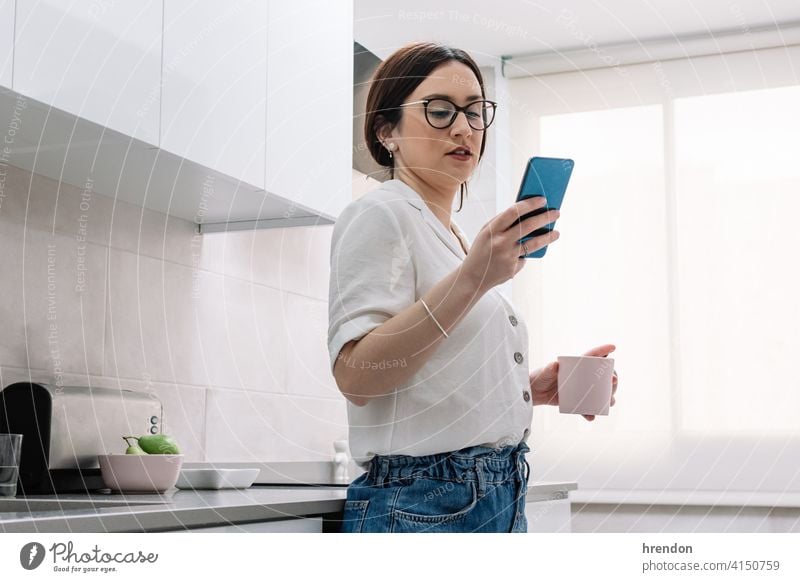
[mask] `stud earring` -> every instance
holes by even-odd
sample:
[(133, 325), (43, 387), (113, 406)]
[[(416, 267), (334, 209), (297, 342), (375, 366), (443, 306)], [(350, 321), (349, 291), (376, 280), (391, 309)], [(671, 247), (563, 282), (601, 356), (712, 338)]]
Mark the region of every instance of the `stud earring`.
[(387, 144), (387, 149), (391, 160), (393, 157), (393, 153), (396, 148), (396, 144), (392, 142), (392, 143)]

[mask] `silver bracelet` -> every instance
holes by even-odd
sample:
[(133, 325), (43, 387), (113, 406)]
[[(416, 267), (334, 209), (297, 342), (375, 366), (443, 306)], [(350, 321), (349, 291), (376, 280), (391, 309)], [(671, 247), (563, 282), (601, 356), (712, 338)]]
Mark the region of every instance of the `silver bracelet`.
[(428, 306), (422, 298), (420, 298), (420, 300), (425, 308), (428, 314), (431, 318), (436, 324), (444, 335), (445, 337), (449, 337), (447, 333), (439, 323), (433, 315), (431, 311)]

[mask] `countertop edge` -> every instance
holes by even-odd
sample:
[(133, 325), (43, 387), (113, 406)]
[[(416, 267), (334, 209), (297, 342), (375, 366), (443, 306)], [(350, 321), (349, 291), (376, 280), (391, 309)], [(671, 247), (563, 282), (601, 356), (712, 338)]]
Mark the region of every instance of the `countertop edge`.
[(582, 490), (570, 495), (571, 504), (603, 504), (626, 505), (670, 506), (737, 507), (791, 508), (800, 509), (800, 493), (792, 492), (746, 492), (740, 491), (640, 490), (635, 491), (621, 490)]
[(177, 531), (198, 528), (277, 520), (294, 519), (341, 511), (344, 495), (340, 498), (288, 501), (273, 503), (268, 505), (256, 503), (218, 507), (202, 507), (178, 508), (161, 506), (135, 505), (123, 507), (108, 513), (46, 517), (33, 516), (29, 518), (0, 522), (0, 531), (7, 533), (39, 532), (44, 533), (129, 533)]

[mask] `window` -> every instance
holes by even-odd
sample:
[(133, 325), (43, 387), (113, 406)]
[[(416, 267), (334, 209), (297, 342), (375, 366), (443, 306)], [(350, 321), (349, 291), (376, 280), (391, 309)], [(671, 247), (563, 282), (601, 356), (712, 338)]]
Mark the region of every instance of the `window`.
[(796, 254), (800, 249), (800, 230), (796, 222), (800, 214), (800, 114), (800, 86), (679, 99), (675, 103), (675, 118), (678, 268), (679, 288), (681, 424), (684, 429), (728, 432), (751, 431), (762, 433), (799, 430), (800, 378), (796, 364), (800, 350), (800, 271)]

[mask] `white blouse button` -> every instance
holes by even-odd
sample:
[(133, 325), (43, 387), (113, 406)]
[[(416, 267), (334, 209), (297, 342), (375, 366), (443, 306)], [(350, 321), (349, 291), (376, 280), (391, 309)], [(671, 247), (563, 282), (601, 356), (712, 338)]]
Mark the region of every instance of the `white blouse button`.
[(514, 354), (514, 358), (517, 363), (521, 364), (523, 361), (523, 355), (519, 352), (515, 352)]

